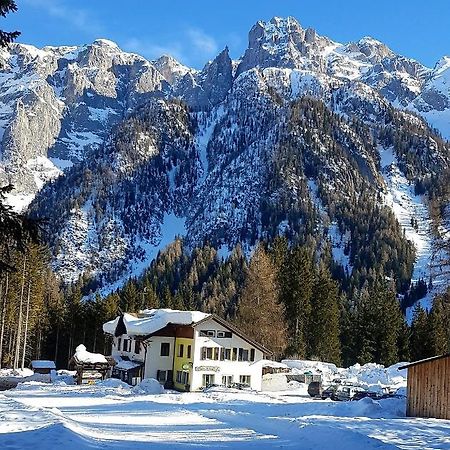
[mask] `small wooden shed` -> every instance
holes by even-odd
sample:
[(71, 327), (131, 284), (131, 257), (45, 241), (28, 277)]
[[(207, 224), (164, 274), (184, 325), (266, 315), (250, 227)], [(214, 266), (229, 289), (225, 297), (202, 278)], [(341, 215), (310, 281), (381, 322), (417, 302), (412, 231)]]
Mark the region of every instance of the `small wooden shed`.
[(447, 354), (426, 359), (408, 364), (398, 369), (408, 369), (407, 380), (407, 416), (412, 417), (433, 418), (450, 420), (450, 354)]
[(32, 370), (36, 373), (41, 374), (51, 374), (52, 370), (56, 370), (56, 366), (54, 361), (42, 360), (33, 360), (30, 365)]

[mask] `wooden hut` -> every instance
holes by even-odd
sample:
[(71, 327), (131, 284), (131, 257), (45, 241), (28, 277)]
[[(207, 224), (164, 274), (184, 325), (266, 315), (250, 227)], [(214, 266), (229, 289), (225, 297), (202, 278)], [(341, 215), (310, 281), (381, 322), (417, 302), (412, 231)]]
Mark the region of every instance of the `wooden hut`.
[(30, 365), (32, 370), (36, 373), (39, 374), (50, 375), (53, 370), (56, 370), (56, 366), (54, 361), (42, 360), (33, 360)]
[(400, 369), (408, 369), (407, 380), (407, 416), (411, 417), (434, 418), (450, 420), (450, 354), (425, 359), (400, 367)]

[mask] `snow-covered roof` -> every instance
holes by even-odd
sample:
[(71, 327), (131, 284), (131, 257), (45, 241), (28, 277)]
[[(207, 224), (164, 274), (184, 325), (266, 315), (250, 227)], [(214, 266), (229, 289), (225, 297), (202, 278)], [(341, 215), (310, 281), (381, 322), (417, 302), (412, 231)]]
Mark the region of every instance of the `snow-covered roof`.
[(77, 346), (76, 351), (74, 357), (78, 362), (83, 363), (93, 364), (100, 363), (106, 363), (108, 362), (105, 357), (105, 356), (101, 354), (88, 352), (83, 344), (79, 344), (81, 345)]
[[(184, 325), (190, 325), (201, 321), (211, 315), (197, 311), (184, 311), (168, 309), (153, 309), (141, 311), (137, 317), (130, 314), (124, 313), (122, 317), (128, 335), (136, 335), (145, 336), (157, 332), (169, 324)], [(105, 333), (114, 335), (121, 316), (104, 324), (103, 329)]]
[(274, 361), (265, 359), (263, 360), (262, 361), (262, 366), (265, 367), (277, 368), (290, 369), (290, 368), (288, 365), (281, 362)]
[(115, 369), (124, 370), (128, 370), (139, 367), (143, 365), (143, 363), (138, 362), (129, 360), (125, 360), (123, 359), (119, 356), (115, 356), (114, 358), (117, 364), (116, 363)]
[(31, 361), (31, 367), (34, 369), (56, 369), (55, 363), (54, 361), (44, 360), (33, 360), (35, 361)]

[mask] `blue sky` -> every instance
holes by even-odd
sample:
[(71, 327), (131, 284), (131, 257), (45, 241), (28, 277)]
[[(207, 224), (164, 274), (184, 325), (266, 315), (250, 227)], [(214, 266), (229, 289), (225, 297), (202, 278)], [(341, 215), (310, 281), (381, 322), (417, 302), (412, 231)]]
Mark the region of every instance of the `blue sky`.
[(304, 27), (309, 26), (339, 42), (348, 42), (368, 35), (383, 41), (395, 51), (431, 66), (443, 55), (450, 55), (450, 0), (285, 0), (231, 0), (227, 1), (211, 0), (171, 0), (167, 1), (143, 0), (131, 0), (127, 2), (112, 0), (16, 0), (20, 11), (2, 20), (0, 28), (22, 30), (22, 35), (19, 41), (39, 46), (50, 45), (71, 45), (88, 43), (99, 37), (107, 38), (115, 41), (125, 50), (137, 52), (151, 59), (166, 53), (171, 54), (186, 64), (199, 68), (228, 44), (233, 58), (239, 57), (246, 48), (248, 31), (257, 20), (268, 20), (274, 16), (295, 16)]

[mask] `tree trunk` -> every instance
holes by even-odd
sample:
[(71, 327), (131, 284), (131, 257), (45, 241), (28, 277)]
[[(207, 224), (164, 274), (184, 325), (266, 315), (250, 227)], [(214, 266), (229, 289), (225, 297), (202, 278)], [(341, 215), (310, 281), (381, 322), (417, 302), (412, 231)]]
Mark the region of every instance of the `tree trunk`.
[(9, 275), (10, 274), (6, 273), (5, 285), (5, 289), (3, 293), (2, 301), (1, 314), (0, 337), (0, 369), (2, 368), (3, 354), (4, 335), (5, 331), (6, 313), (6, 306), (7, 298), (9, 287)]
[(55, 346), (54, 360), (56, 365), (58, 356), (59, 342), (60, 326), (58, 322), (56, 333)]
[(19, 364), (20, 352), (20, 346), (22, 330), (23, 300), (25, 281), (26, 261), (26, 257), (24, 257), (24, 261), (22, 279), (21, 294), (20, 296), (19, 315), (16, 342), (14, 357), (14, 369), (18, 369)]
[(30, 302), (31, 284), (29, 281), (28, 285), (27, 304), (26, 315), (25, 324), (24, 339), (21, 367), (23, 371), (25, 363), (26, 350), (28, 334), (28, 322), (29, 318)]

